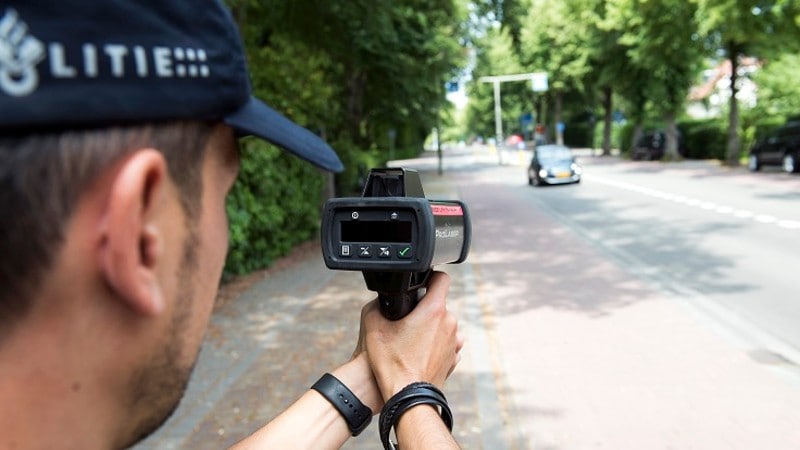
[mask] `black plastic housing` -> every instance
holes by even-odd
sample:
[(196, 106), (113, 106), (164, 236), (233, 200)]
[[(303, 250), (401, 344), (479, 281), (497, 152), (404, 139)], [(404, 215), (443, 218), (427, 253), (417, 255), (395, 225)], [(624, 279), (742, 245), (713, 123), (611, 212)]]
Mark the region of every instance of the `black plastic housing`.
[(338, 270), (357, 270), (363, 273), (368, 289), (378, 292), (382, 313), (388, 318), (394, 320), (401, 318), (411, 311), (419, 299), (418, 290), (424, 287), (434, 265), (463, 262), (468, 255), (471, 237), (471, 225), (466, 205), (460, 201), (426, 200), (418, 172), (406, 169), (387, 168), (371, 170), (362, 197), (337, 198), (328, 200), (324, 205), (321, 232), (323, 258), (327, 267)]

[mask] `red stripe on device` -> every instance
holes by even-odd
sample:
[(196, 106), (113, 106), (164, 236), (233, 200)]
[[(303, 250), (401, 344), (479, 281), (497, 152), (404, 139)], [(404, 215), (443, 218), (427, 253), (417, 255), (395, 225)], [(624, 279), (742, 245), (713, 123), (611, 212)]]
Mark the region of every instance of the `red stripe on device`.
[(452, 206), (448, 205), (431, 205), (432, 213), (438, 216), (463, 216), (463, 210), (461, 206), (455, 205)]

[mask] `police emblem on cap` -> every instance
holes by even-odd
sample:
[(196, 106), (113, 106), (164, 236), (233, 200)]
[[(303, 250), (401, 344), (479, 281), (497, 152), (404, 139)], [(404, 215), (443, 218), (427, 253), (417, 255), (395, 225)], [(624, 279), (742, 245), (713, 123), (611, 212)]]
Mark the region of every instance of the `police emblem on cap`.
[(19, 19), (18, 13), (14, 9), (8, 8), (0, 20), (0, 87), (6, 94), (14, 96), (22, 96), (32, 93), (38, 85), (38, 74), (35, 66), (45, 58), (45, 46), (41, 41), (29, 34), (27, 25)]
[[(44, 43), (29, 33), (29, 27), (20, 17), (16, 10), (8, 8), (0, 22), (0, 87), (6, 94), (19, 97), (31, 94), (36, 90), (40, 79), (35, 66), (47, 57), (50, 74), (54, 79), (95, 78), (106, 73), (113, 78), (121, 78), (132, 75), (139, 78), (153, 77), (160, 78), (207, 78), (211, 75), (206, 50), (202, 48), (162, 46), (145, 47), (140, 45), (104, 44), (84, 43), (73, 49), (60, 42)], [(133, 67), (132, 73), (126, 73), (126, 66)], [(68, 53), (79, 57), (68, 58)]]

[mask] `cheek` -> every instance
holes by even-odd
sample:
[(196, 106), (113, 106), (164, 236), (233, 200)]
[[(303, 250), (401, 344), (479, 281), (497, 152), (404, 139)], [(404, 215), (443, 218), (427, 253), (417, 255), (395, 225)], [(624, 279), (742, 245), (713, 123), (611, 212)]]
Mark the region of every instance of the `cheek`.
[(200, 239), (197, 257), (197, 272), (194, 278), (192, 291), (196, 306), (192, 333), (192, 339), (198, 347), (203, 336), (216, 299), (228, 245), (227, 217), (223, 208), (221, 213), (213, 202), (207, 202), (203, 207), (202, 218), (200, 224)]
[(213, 200), (204, 205), (204, 219), (203, 229), (205, 233), (204, 251), (204, 255), (203, 259), (200, 263), (203, 268), (204, 275), (208, 277), (208, 281), (215, 283), (213, 287), (215, 291), (224, 266), (225, 258), (227, 253), (229, 236), (228, 221), (225, 205), (225, 196), (214, 196)]
[(229, 225), (226, 207), (225, 196), (222, 196), (218, 203), (214, 217), (215, 217), (213, 226), (214, 234), (215, 234), (213, 243), (214, 247), (215, 258), (221, 260), (219, 270), (221, 272), (223, 267), (229, 244)]

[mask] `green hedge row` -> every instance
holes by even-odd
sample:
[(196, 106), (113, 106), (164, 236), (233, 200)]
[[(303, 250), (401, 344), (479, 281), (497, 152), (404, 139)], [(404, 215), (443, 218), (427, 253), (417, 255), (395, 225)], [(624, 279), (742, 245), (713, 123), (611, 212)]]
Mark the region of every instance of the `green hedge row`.
[[(679, 121), (678, 128), (684, 141), (687, 152), (686, 157), (692, 159), (715, 159), (724, 160), (727, 146), (727, 118), (723, 119), (703, 119), (699, 120), (687, 119)], [(765, 117), (751, 116), (753, 117), (744, 116), (741, 120), (740, 136), (741, 152), (745, 156), (752, 144), (785, 122), (785, 118), (773, 116)], [(634, 126), (629, 122), (619, 128), (615, 128), (614, 139), (615, 144), (619, 146), (623, 154), (629, 154), (631, 149)], [(649, 124), (644, 130), (651, 131), (660, 128)]]
[(360, 195), (368, 169), (382, 164), (381, 156), (385, 153), (375, 149), (364, 152), (348, 141), (331, 142), (332, 147), (336, 149), (345, 166), (344, 172), (336, 175), (334, 182), (330, 182), (333, 175), (316, 168), (309, 163), (261, 140), (246, 138), (241, 142), (242, 154), (240, 174), (227, 199), (227, 208), (230, 232), (230, 245), (225, 268), (225, 277), (244, 274), (267, 267), (276, 259), (287, 254), (297, 244), (318, 238), (322, 203), (335, 192), (337, 196)]
[[(686, 157), (692, 159), (724, 159), (726, 142), (725, 124), (720, 120), (689, 120), (679, 121), (678, 128), (683, 140), (687, 152)], [(619, 127), (614, 137), (614, 141), (619, 147), (623, 155), (629, 155), (633, 144), (632, 140), (635, 126), (629, 122)], [(643, 131), (648, 132), (664, 128), (656, 125), (645, 125)]]
[(230, 234), (230, 245), (225, 268), (226, 276), (242, 274), (268, 266), (274, 259), (284, 255), (297, 244), (315, 238), (319, 234), (320, 211), (323, 201), (327, 175), (306, 162), (262, 141), (248, 138), (242, 142), (242, 157), (240, 174), (227, 200)]
[(727, 138), (726, 134), (727, 125), (723, 120), (711, 119), (709, 120), (701, 120), (679, 121), (678, 128), (683, 137), (686, 150), (686, 157), (692, 159), (714, 159), (725, 160), (725, 155)]

